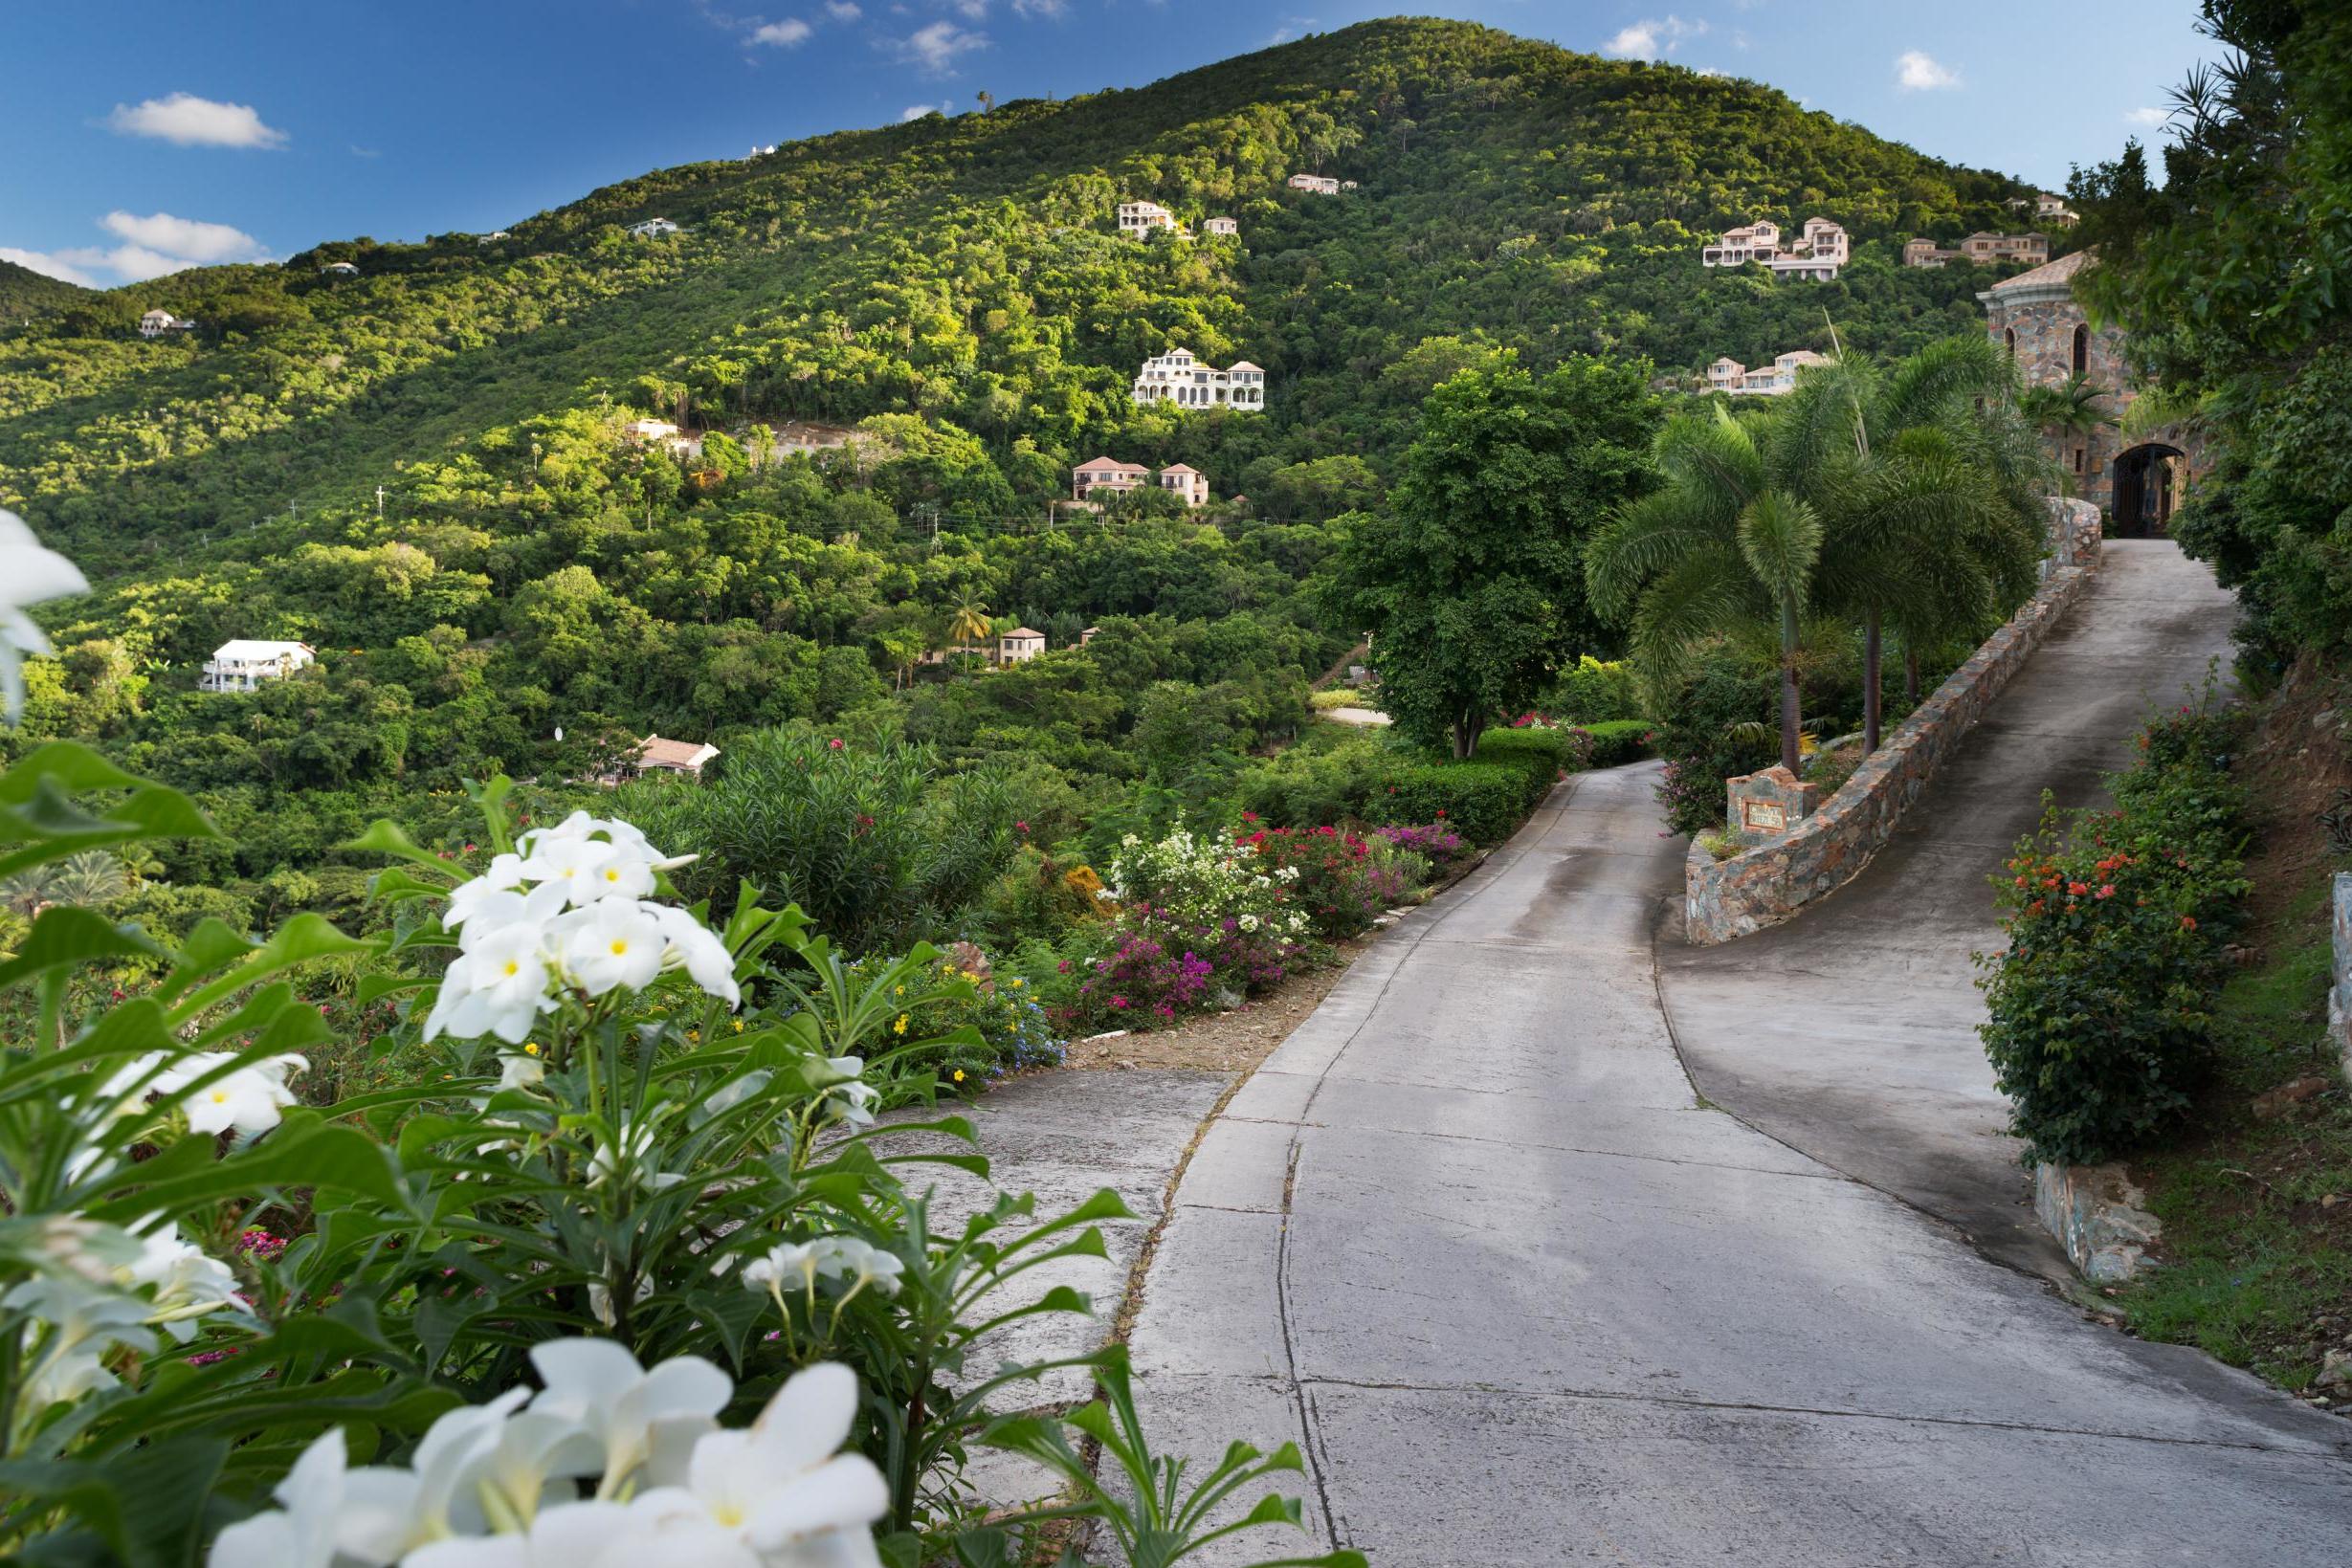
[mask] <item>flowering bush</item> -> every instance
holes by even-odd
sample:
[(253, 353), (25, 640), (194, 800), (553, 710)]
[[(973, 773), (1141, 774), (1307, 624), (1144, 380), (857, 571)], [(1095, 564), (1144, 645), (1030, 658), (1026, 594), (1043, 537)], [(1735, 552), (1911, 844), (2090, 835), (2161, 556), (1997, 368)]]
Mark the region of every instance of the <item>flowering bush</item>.
[(1290, 882), (1291, 897), (1315, 935), (1333, 940), (1364, 931), (1389, 906), (1411, 894), (1427, 878), (1428, 861), (1377, 834), (1366, 837), (1326, 826), (1309, 829), (1257, 828), (1237, 841), (1254, 849), (1261, 862), (1295, 873)]
[(1202, 836), (1181, 827), (1157, 841), (1145, 842), (1133, 833), (1122, 837), (1121, 854), (1108, 867), (1112, 884), (1104, 893), (1130, 917), (1161, 920), (1184, 932), (1219, 929), (1230, 919), (1243, 932), (1274, 931), (1297, 936), (1307, 929), (1304, 916), (1288, 907), (1290, 884), (1298, 880), (1298, 869), (1276, 865), (1258, 853), (1256, 847), (1227, 832)]
[(1122, 931), (1109, 953), (1097, 961), (1077, 990), (1079, 1015), (1094, 1021), (1147, 1027), (1153, 1021), (1168, 1021), (1201, 1005), (1209, 996), (1217, 966), (1187, 948), (1177, 952), (1151, 931)]
[(1370, 828), (1371, 835), (1387, 842), (1402, 851), (1418, 855), (1429, 864), (1432, 875), (1441, 878), (1453, 874), (1475, 852), (1475, 849), (1455, 830), (1443, 822), (1424, 826), (1392, 825)]
[[(1066, 1049), (1030, 981), (1021, 975), (999, 976), (976, 947), (959, 942), (934, 967), (942, 982), (963, 982), (967, 988), (935, 1005), (924, 1027), (936, 1032), (932, 1039), (895, 1054), (892, 1065), (899, 1078), (884, 1093), (885, 1104), (902, 1103), (937, 1089), (958, 1094), (975, 1093), (1012, 1071), (1060, 1065)], [(902, 1038), (914, 1025), (903, 1013), (892, 1021), (892, 1034)]]
[[(260, 943), (207, 921), (175, 949), (74, 906), (42, 910), (0, 979), (35, 991), (37, 1029), (0, 1060), (0, 1557), (51, 1561), (191, 1561), (327, 1564), (769, 1564), (1009, 1560), (1004, 1535), (1038, 1514), (979, 1525), (959, 1475), (974, 1443), (1050, 1450), (1052, 1418), (1008, 1417), (1040, 1371), (980, 1348), (982, 1329), (1089, 1307), (1068, 1289), (1006, 1290), (1030, 1266), (1103, 1250), (1096, 1224), (1127, 1216), (1109, 1191), (1044, 1222), (1015, 1194), (935, 1231), (925, 1196), (901, 1184), (886, 1140), (910, 1129), (969, 1137), (962, 1121), (876, 1126), (873, 1113), (899, 1057), (976, 1048), (978, 1029), (938, 1027), (980, 993), (928, 947), (864, 968), (837, 955), (795, 909), (765, 910), (746, 889), (722, 927), (675, 898), (668, 860), (625, 822), (581, 818), (512, 839), (501, 779), (478, 789), (488, 863), (473, 875), (383, 824), (351, 847), (398, 860), (375, 879), (392, 929), (366, 941), (301, 916)], [(86, 850), (214, 830), (181, 796), (128, 777), (85, 747), (51, 744), (0, 776), (0, 859), (18, 869)], [(413, 1063), (411, 1079), (314, 1110), (293, 1103), (306, 1053), (339, 1042), (292, 977), (324, 960), (359, 971), (351, 1020), (403, 1010), (374, 1049)], [(71, 1014), (64, 981), (77, 967), (137, 956), (163, 976), (150, 989)], [(1199, 1541), (1174, 1484), (1140, 1507), (1153, 1562), (1174, 1561)], [(1113, 1402), (1067, 1419), (1118, 1435), (1116, 1358), (1091, 1357)], [(766, 1407), (747, 1428), (718, 1425), (727, 1406)], [(1287, 1448), (1238, 1473), (1299, 1468)], [(1129, 1513), (1100, 1498), (1079, 1511), (1120, 1524)], [(1258, 1517), (1296, 1518), (1270, 1498)]]
[(1981, 962), (1989, 1016), (1981, 1030), (2000, 1087), (2012, 1100), (2012, 1128), (2034, 1159), (2097, 1163), (2130, 1150), (2185, 1109), (2209, 1050), (2210, 1005), (2227, 973), (2221, 941), (2248, 890), (2237, 857), (2243, 799), (2205, 746), (2176, 747), (2161, 733), (2141, 766), (2113, 781), (2117, 810), (2045, 821), (2038, 834), (2022, 842), (1995, 882), (2008, 946)]

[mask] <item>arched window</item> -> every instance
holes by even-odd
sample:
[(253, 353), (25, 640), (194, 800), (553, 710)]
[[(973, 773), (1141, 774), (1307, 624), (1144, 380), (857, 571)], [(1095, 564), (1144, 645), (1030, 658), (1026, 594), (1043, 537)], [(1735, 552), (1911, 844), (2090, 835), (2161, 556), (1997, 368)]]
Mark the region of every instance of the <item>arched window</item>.
[(2089, 338), (2087, 325), (2076, 325), (2073, 340), (2073, 372), (2078, 375), (2088, 374)]
[(2004, 335), (2006, 350), (2009, 357), (2013, 360), (2016, 354), (2016, 337), (2014, 329), (2005, 329)]

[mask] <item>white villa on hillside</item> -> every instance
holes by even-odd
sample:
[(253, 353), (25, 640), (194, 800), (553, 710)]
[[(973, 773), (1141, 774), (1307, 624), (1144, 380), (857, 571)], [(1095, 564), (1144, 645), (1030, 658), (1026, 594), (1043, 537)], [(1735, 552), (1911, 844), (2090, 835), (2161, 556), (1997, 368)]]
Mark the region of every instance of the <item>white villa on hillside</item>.
[(1337, 178), (1306, 173), (1298, 173), (1289, 177), (1287, 184), (1289, 188), (1320, 194), (1338, 195), (1342, 188), (1342, 183)]
[(2013, 210), (2021, 210), (2030, 205), (2033, 207), (2036, 219), (2061, 228), (2070, 227), (2078, 221), (2078, 214), (2068, 209), (2063, 196), (2048, 192), (2039, 192), (2029, 205), (2027, 198), (2011, 198), (2008, 205)]
[(355, 264), (347, 261), (336, 261), (322, 266), (319, 270), (321, 275), (342, 277), (359, 276), (360, 270)]
[(1725, 231), (1718, 243), (1702, 248), (1702, 264), (1707, 267), (1739, 267), (1753, 261), (1767, 268), (1776, 276), (1793, 276), (1813, 280), (1832, 280), (1850, 257), (1850, 237), (1840, 225), (1827, 218), (1811, 217), (1805, 220), (1800, 238), (1784, 245), (1779, 225), (1765, 220)]
[(1266, 371), (1248, 362), (1238, 362), (1224, 370), (1199, 363), (1189, 350), (1180, 347), (1145, 361), (1132, 386), (1132, 398), (1136, 404), (1171, 403), (1187, 408), (1230, 407), (1237, 409), (1263, 410)]
[(721, 754), (720, 748), (709, 743), (666, 739), (655, 733), (644, 738), (628, 756), (616, 760), (610, 770), (592, 781), (608, 789), (649, 774), (663, 773), (699, 780), (706, 764)]
[(1121, 203), (1117, 210), (1118, 228), (1122, 234), (1143, 239), (1155, 229), (1175, 232), (1181, 228), (1170, 211), (1158, 204), (1146, 201)]
[(1238, 221), (1230, 216), (1212, 216), (1203, 222), (1203, 230), (1206, 234), (1228, 236), (1238, 236)]
[(1088, 499), (1095, 491), (1123, 493), (1155, 485), (1182, 498), (1189, 508), (1200, 506), (1209, 499), (1208, 477), (1199, 471), (1182, 463), (1161, 470), (1156, 477), (1146, 465), (1120, 462), (1104, 456), (1073, 470), (1073, 497), (1078, 503), (1099, 505)]
[(623, 428), (623, 437), (632, 445), (658, 445), (676, 453), (696, 457), (702, 455), (703, 444), (700, 435), (681, 431), (677, 425), (665, 420), (643, 418), (632, 422)]
[(192, 330), (196, 323), (192, 320), (176, 318), (169, 312), (159, 308), (147, 311), (141, 317), (138, 331), (143, 338), (152, 339), (169, 332)]
[(309, 645), (296, 641), (234, 639), (221, 645), (202, 667), (198, 689), (212, 692), (253, 692), (263, 681), (281, 679), (315, 662), (315, 652)]
[(1751, 369), (1727, 357), (1720, 357), (1707, 367), (1707, 382), (1711, 390), (1742, 395), (1778, 395), (1794, 389), (1798, 371), (1807, 366), (1831, 363), (1827, 357), (1811, 350), (1800, 350), (1778, 355), (1771, 365)]
[(1956, 247), (1941, 247), (1931, 238), (1916, 237), (1905, 243), (1901, 258), (1905, 266), (1932, 270), (1940, 269), (1955, 259), (1980, 265), (2018, 259), (2037, 265), (2049, 260), (2049, 239), (2041, 233), (2008, 234), (1979, 232), (1968, 236)]
[(1044, 634), (1027, 627), (1019, 627), (998, 637), (995, 662), (1002, 668), (1038, 657), (1045, 651), (1046, 641)]
[(652, 238), (678, 233), (680, 230), (678, 225), (665, 217), (654, 217), (628, 227), (627, 232), (631, 236), (638, 238)]
[(499, 230), (477, 236), (477, 244), (488, 244), (496, 242), (508, 240), (512, 237), (509, 232), (502, 230)]

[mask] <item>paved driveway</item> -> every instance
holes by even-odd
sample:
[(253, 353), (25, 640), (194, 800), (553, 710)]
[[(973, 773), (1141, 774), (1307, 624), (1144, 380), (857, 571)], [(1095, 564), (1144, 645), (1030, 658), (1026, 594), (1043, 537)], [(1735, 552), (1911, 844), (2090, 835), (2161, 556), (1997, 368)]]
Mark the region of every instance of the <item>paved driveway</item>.
[[(2038, 1280), (1986, 1259), (1948, 1226), (1699, 1101), (1678, 1057), (1661, 1002), (1653, 928), (1678, 893), (1682, 841), (1658, 836), (1653, 764), (1577, 777), (1478, 872), (1379, 942), (1214, 1121), (1177, 1193), (1132, 1341), (1148, 1420), (1169, 1447), (1209, 1455), (1231, 1437), (1303, 1443), (1316, 1533), (1396, 1568), (1491, 1568), (1587, 1563), (1747, 1568), (2006, 1564), (2224, 1568), (2352, 1563), (2352, 1429), (2189, 1351), (2142, 1344), (2084, 1322)], [(1224, 1564), (1283, 1555), (1278, 1532), (1258, 1532)], [(1760, 1017), (1781, 993), (1758, 988)]]

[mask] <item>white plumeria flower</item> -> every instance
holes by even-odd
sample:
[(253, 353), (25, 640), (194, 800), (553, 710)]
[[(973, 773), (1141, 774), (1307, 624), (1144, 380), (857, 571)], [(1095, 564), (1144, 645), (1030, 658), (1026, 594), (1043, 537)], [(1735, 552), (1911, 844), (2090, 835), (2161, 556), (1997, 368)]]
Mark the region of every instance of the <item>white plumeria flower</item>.
[(827, 1065), (836, 1079), (826, 1086), (829, 1105), (835, 1116), (853, 1126), (870, 1126), (875, 1121), (874, 1107), (879, 1102), (880, 1093), (861, 1080), (865, 1063), (862, 1057), (851, 1055), (827, 1059)]
[(537, 843), (521, 866), (521, 875), (530, 882), (563, 887), (567, 902), (576, 905), (588, 904), (602, 895), (597, 874), (614, 854), (614, 847), (606, 841), (567, 836), (551, 836)]
[(742, 1279), (746, 1288), (766, 1290), (778, 1296), (787, 1286), (802, 1292), (810, 1289), (819, 1273), (822, 1256), (814, 1244), (785, 1242), (744, 1265)]
[(307, 1068), (306, 1059), (297, 1055), (279, 1056), (240, 1067), (191, 1092), (187, 1087), (234, 1060), (231, 1053), (191, 1052), (169, 1065), (154, 1078), (154, 1089), (183, 1109), (192, 1132), (214, 1135), (232, 1129), (243, 1137), (258, 1137), (278, 1125), (281, 1108), (297, 1103), (296, 1097), (285, 1086), (285, 1077)]
[(455, 893), (464, 893), (471, 883), (453, 893), (453, 907), (442, 918), (445, 928), (458, 931), (460, 951), (469, 952), (515, 927), (541, 931), (568, 906), (568, 890), (565, 884), (549, 882), (528, 890), (492, 889), (476, 894), (467, 903), (459, 925)]
[(664, 968), (683, 968), (698, 986), (732, 1005), (740, 1005), (741, 994), (734, 973), (736, 960), (721, 939), (688, 911), (670, 906), (647, 904), (668, 943), (662, 959)]
[(540, 1057), (521, 1051), (499, 1053), (500, 1074), (499, 1087), (500, 1091), (521, 1090), (535, 1090), (541, 1087), (545, 1077), (545, 1064)]
[(647, 1371), (626, 1348), (610, 1340), (576, 1336), (535, 1346), (529, 1356), (546, 1386), (532, 1402), (531, 1412), (571, 1424), (597, 1447), (602, 1476), (598, 1496), (610, 1498), (622, 1491), (639, 1469), (666, 1456), (683, 1456), (702, 1435), (717, 1429), (717, 1416), (733, 1395), (733, 1380), (716, 1365), (697, 1356), (676, 1357)]
[(528, 1037), (542, 1013), (553, 1007), (544, 934), (531, 924), (518, 923), (489, 928), (449, 966), (422, 1035), (427, 1043), (445, 1033), (464, 1040), (493, 1033), (510, 1045), (520, 1045)]
[(647, 907), (634, 901), (594, 902), (565, 917), (557, 923), (558, 959), (566, 975), (588, 996), (600, 996), (616, 988), (643, 989), (660, 973), (667, 943), (663, 927)]
[(510, 852), (497, 854), (485, 872), (452, 890), (448, 909), (443, 917), (444, 928), (457, 930), (478, 915), (496, 894), (519, 892), (524, 885), (521, 856)]
[[(858, 1392), (855, 1376), (839, 1363), (819, 1363), (792, 1376), (748, 1430), (712, 1432), (697, 1442), (680, 1485), (652, 1489), (628, 1505), (632, 1519), (657, 1527), (665, 1549), (636, 1560), (668, 1564), (759, 1564), (763, 1568), (871, 1568), (878, 1563), (871, 1528), (889, 1510), (889, 1491), (878, 1469), (862, 1455), (839, 1453), (856, 1415)], [(744, 1556), (719, 1555), (712, 1526), (746, 1548)]]
[[(273, 1568), (334, 1568), (339, 1560), (353, 1560), (338, 1551), (345, 1513), (344, 1483), (347, 1471), (347, 1447), (340, 1427), (325, 1430), (305, 1450), (273, 1492), (284, 1511), (263, 1513), (223, 1529), (213, 1540), (207, 1561), (214, 1568), (253, 1568), (263, 1563)], [(364, 1557), (357, 1560), (381, 1564), (385, 1557)]]
[(587, 1184), (592, 1190), (618, 1176), (632, 1185), (642, 1185), (657, 1192), (685, 1181), (681, 1175), (653, 1171), (649, 1166), (655, 1139), (652, 1126), (633, 1126), (623, 1120), (614, 1142), (600, 1141), (589, 1161)]
[(851, 1294), (872, 1284), (884, 1294), (895, 1295), (899, 1288), (899, 1277), (905, 1267), (902, 1259), (851, 1235), (831, 1235), (815, 1239), (810, 1245), (815, 1257), (815, 1268), (821, 1277), (854, 1277)]
[(401, 1568), (636, 1568), (647, 1563), (699, 1568), (699, 1557), (646, 1556), (638, 1546), (642, 1529), (619, 1503), (590, 1501), (560, 1503), (540, 1511), (524, 1534), (440, 1540), (419, 1547), (401, 1559)]
[(168, 1332), (184, 1343), (193, 1334), (193, 1327), (184, 1320), (221, 1309), (251, 1313), (251, 1307), (237, 1292), (237, 1278), (227, 1266), (182, 1238), (176, 1225), (142, 1239), (140, 1255), (123, 1272), (128, 1285), (152, 1287), (154, 1310), (149, 1321), (166, 1325)]
[(67, 558), (42, 545), (16, 513), (0, 508), (0, 689), (4, 689), (7, 719), (12, 724), (21, 713), (25, 694), (19, 658), (24, 654), (47, 654), (52, 651), (48, 639), (23, 611), (24, 606), (89, 589), (86, 578)]

